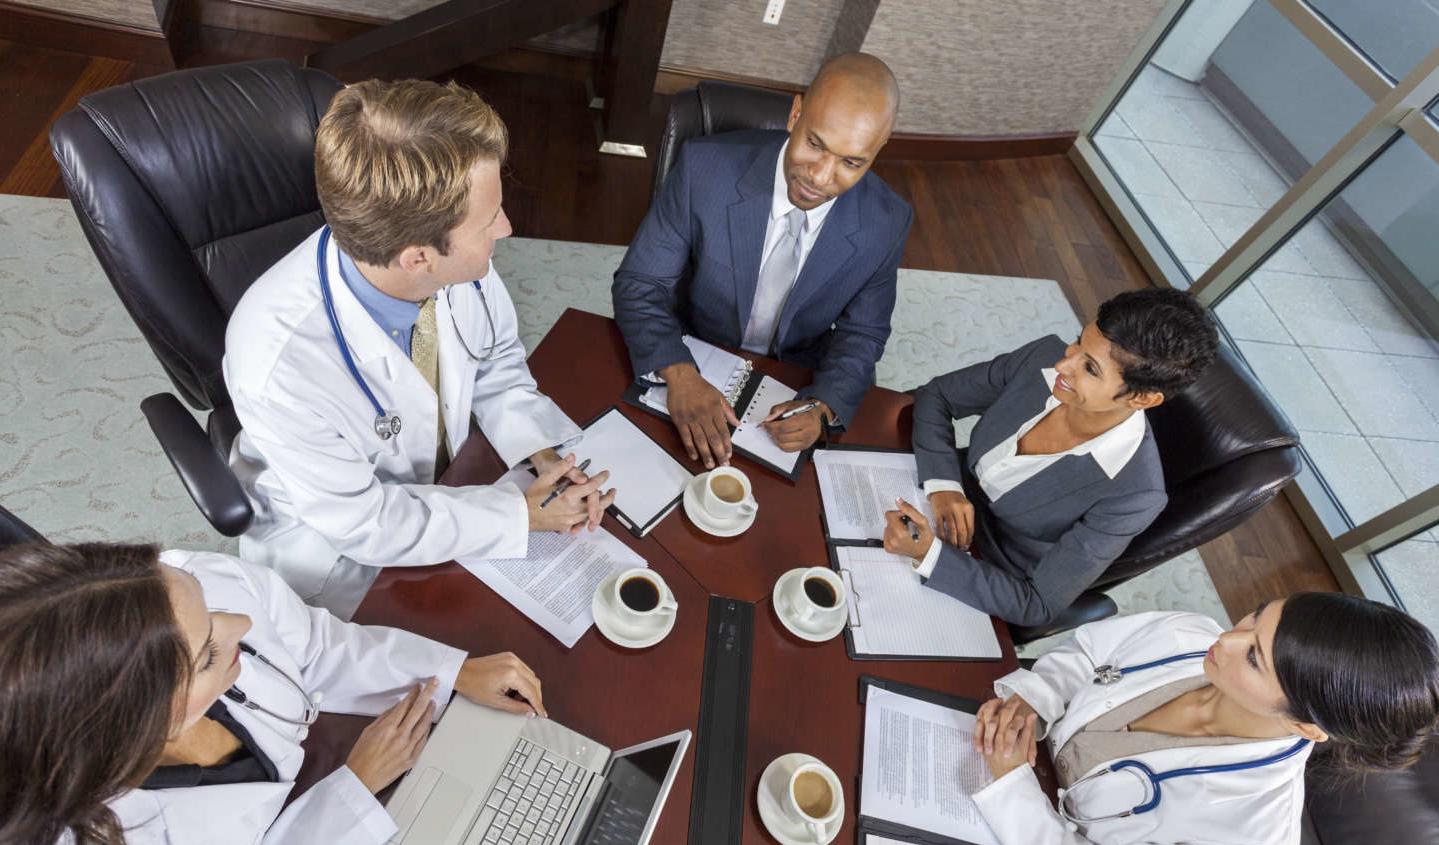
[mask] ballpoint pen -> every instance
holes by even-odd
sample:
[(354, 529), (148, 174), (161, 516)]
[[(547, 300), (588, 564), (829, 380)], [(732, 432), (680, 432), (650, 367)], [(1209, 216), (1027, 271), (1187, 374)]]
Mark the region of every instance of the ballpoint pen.
[(909, 527), (912, 541), (918, 541), (920, 538), (919, 530), (913, 520), (907, 515), (900, 515), (900, 521)]
[(786, 420), (801, 413), (805, 413), (818, 407), (819, 402), (811, 402), (804, 405), (796, 407), (784, 412), (776, 418), (776, 421)]
[[(567, 491), (573, 482), (567, 477), (562, 479), (545, 499), (541, 503), (539, 507), (543, 509), (558, 496)], [(575, 468), (583, 473), (591, 463), (591, 459), (587, 458)]]

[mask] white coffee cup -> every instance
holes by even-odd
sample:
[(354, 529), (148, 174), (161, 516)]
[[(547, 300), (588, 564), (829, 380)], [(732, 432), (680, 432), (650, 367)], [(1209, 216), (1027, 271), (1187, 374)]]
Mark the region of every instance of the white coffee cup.
[(718, 467), (706, 474), (700, 499), (702, 508), (714, 519), (725, 521), (751, 517), (757, 512), (757, 506), (749, 479), (743, 472), (732, 467)]
[(841, 784), (834, 771), (820, 761), (806, 762), (796, 768), (789, 778), (782, 805), (786, 814), (792, 822), (804, 827), (814, 843), (821, 845), (829, 841), (828, 828), (844, 815), (844, 798)]
[(635, 567), (621, 572), (614, 580), (611, 590), (611, 604), (618, 619), (625, 628), (635, 630), (647, 627), (651, 620), (674, 612), (677, 608), (677, 602), (664, 580), (656, 571), (643, 567)]
[(826, 629), (847, 614), (847, 593), (843, 581), (835, 571), (827, 567), (818, 566), (792, 570), (785, 575), (791, 578), (784, 594), (789, 607), (789, 619), (802, 627), (814, 629)]

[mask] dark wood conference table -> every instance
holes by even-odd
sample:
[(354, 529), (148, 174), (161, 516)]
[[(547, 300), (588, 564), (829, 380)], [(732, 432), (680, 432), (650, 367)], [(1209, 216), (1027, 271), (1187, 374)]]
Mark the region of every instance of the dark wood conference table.
[[(994, 680), (1018, 666), (1006, 625), (994, 622), (1004, 655), (1000, 661), (852, 661), (846, 654), (843, 636), (817, 645), (789, 635), (775, 616), (769, 598), (777, 577), (791, 568), (827, 564), (818, 484), (811, 464), (794, 484), (737, 455), (733, 463), (751, 478), (760, 515), (751, 529), (736, 538), (715, 538), (692, 525), (679, 508), (639, 540), (606, 515), (603, 526), (642, 556), (671, 586), (680, 607), (674, 631), (658, 645), (638, 652), (617, 647), (592, 629), (569, 651), (457, 564), (383, 570), (356, 614), (355, 621), (405, 628), (478, 654), (513, 650), (541, 676), (549, 716), (615, 749), (686, 728), (698, 733), (708, 598), (714, 594), (754, 603), (754, 628), (745, 766), (743, 842), (774, 843), (760, 821), (755, 799), (760, 773), (778, 755), (798, 751), (817, 756), (836, 771), (845, 787), (846, 819), (836, 843), (854, 843), (864, 712), (858, 700), (860, 675), (874, 675), (972, 698), (989, 698)], [(614, 405), (691, 470), (703, 473), (703, 465), (689, 461), (671, 422), (627, 405), (619, 399), (633, 378), (623, 340), (613, 320), (569, 308), (532, 353), (528, 363), (540, 388), (582, 424)], [(910, 443), (910, 396), (872, 387), (842, 438), (843, 443), (907, 449)], [(367, 719), (326, 714), (310, 732), (301, 789), (340, 765)], [(664, 809), (653, 842), (662, 845), (687, 841), (695, 753), (693, 743)], [(442, 479), (447, 484), (487, 483), (506, 470), (482, 434), (470, 438)], [(749, 355), (759, 371), (798, 388), (810, 382), (807, 368)], [(1041, 766), (1040, 779), (1052, 788), (1053, 778), (1046, 761)]]

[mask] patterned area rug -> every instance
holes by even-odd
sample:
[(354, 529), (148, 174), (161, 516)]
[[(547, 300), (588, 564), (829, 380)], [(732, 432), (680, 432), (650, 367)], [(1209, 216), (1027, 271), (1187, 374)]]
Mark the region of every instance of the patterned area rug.
[[(235, 542), (216, 534), (196, 511), (139, 413), (139, 399), (172, 386), (109, 286), (66, 201), (0, 195), (0, 387), (7, 399), (0, 411), (0, 502), (56, 541), (91, 539), (155, 541), (165, 546), (235, 551)], [(901, 270), (893, 336), (877, 369), (880, 386), (908, 390), (943, 372), (989, 358), (1041, 334), (1075, 335), (1080, 326), (1057, 283), (1045, 280)], [(515, 299), (525, 345), (532, 349), (568, 306), (612, 316), (608, 282), (623, 253), (623, 247), (513, 238), (500, 242), (494, 261)], [(1197, 553), (1190, 552), (1113, 591), (1122, 610), (1183, 609), (1204, 612), (1223, 622), (1228, 619)]]

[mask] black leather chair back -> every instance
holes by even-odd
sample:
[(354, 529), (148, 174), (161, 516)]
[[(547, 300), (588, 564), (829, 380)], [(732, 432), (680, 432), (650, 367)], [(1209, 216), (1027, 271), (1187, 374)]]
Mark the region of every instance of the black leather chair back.
[(1299, 435), (1249, 370), (1228, 347), (1222, 345), (1217, 359), (1190, 388), (1148, 413), (1163, 466), (1169, 502), (1151, 526), (1132, 541), (1128, 549), (1095, 584), (1098, 588), (1114, 585), (1225, 533), (1273, 499), (1300, 470)]
[(177, 71), (90, 94), (56, 122), (50, 137), (65, 185), (85, 233), (119, 297), (184, 398), (197, 409), (224, 408), (230, 405), (221, 371), (226, 323), (243, 293), (258, 276), (323, 222), (314, 181), (313, 150), (317, 123), (340, 84), (330, 76), (276, 59)]
[(44, 537), (22, 520), (4, 508), (0, 506), (0, 548), (23, 543), (44, 541)]
[(1378, 843), (1439, 843), (1439, 741), (1432, 740), (1416, 766), (1406, 770), (1376, 773), (1336, 783), (1314, 770), (1308, 779), (1305, 801), (1311, 827), (1305, 834), (1303, 845), (1374, 845)]
[(673, 97), (656, 159), (652, 196), (656, 197), (684, 142), (690, 138), (743, 130), (785, 128), (793, 100), (793, 95), (752, 87), (713, 81), (702, 81), (695, 88), (679, 92)]

